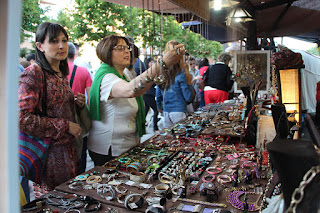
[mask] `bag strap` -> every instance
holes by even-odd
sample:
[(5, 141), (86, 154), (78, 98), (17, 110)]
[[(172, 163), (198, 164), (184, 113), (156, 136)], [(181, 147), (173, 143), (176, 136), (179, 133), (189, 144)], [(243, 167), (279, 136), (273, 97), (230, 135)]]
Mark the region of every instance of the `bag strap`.
[(77, 65), (74, 65), (74, 66), (70, 80), (70, 86), (72, 89), (73, 82), (77, 67)]

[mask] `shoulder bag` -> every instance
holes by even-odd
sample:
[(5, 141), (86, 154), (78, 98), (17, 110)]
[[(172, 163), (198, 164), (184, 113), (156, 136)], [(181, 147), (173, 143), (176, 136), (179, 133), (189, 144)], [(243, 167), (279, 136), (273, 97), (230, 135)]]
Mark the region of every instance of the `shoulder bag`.
[[(19, 130), (19, 171), (21, 176), (23, 176), (32, 181), (39, 184), (42, 173), (47, 157), (48, 150), (51, 140), (50, 138), (39, 138), (31, 136)], [(42, 117), (47, 116), (46, 101), (47, 96), (46, 81), (46, 77), (43, 71), (44, 77), (43, 89), (42, 108), (42, 112), (36, 113)]]

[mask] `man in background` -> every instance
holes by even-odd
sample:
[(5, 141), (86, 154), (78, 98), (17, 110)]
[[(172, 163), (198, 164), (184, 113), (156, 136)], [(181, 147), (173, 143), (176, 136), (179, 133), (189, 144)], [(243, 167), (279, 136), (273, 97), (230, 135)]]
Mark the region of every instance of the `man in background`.
[(35, 53), (31, 53), (26, 56), (26, 60), (29, 61), (31, 65), (35, 63)]
[[(84, 67), (78, 66), (74, 64), (75, 54), (76, 49), (74, 44), (70, 42), (68, 42), (68, 52), (67, 61), (68, 59), (69, 72), (68, 79), (70, 83), (70, 87), (71, 87), (75, 95), (79, 93), (86, 94), (87, 99), (86, 101), (89, 106), (89, 98), (90, 90), (92, 82), (91, 76), (88, 70)], [(80, 161), (80, 173), (81, 173), (85, 172), (86, 166), (86, 161), (87, 153), (86, 155), (87, 147), (87, 136), (83, 138), (83, 144)]]

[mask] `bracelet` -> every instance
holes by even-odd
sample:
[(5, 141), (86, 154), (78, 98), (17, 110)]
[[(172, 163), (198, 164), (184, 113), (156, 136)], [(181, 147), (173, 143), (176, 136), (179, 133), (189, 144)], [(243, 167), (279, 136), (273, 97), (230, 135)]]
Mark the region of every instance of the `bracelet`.
[[(140, 194), (130, 194), (126, 196), (125, 200), (124, 205), (127, 209), (131, 210), (142, 207), (143, 203), (144, 203), (144, 199), (142, 195)], [(131, 200), (135, 198), (135, 197), (139, 197), (139, 200), (136, 202), (134, 202), (130, 203)]]
[(76, 209), (69, 209), (63, 213), (73, 213), (73, 212), (77, 213), (81, 213), (80, 210)]
[[(210, 175), (206, 175), (202, 177), (202, 181), (205, 182), (213, 182), (215, 179), (215, 175), (208, 174)], [(207, 180), (207, 179), (211, 177), (211, 179)]]
[(169, 189), (170, 188), (169, 185), (162, 183), (155, 186), (155, 192), (153, 192), (157, 195), (161, 195), (160, 196), (166, 193)]
[[(101, 203), (97, 200), (93, 200), (91, 201), (86, 203), (84, 207), (84, 210), (87, 212), (91, 212), (98, 211), (101, 207)], [(87, 207), (93, 204), (95, 204), (97, 205), (93, 208), (89, 208)]]
[(45, 202), (45, 199), (41, 198), (42, 199), (37, 199), (32, 201), (28, 203), (23, 206), (22, 207), (22, 211), (29, 211), (34, 210), (39, 208), (43, 208), (42, 207)]
[(121, 203), (121, 204), (125, 202), (125, 199), (128, 194), (126, 193), (124, 193), (120, 194), (122, 193), (118, 194), (117, 199), (118, 202)]
[(121, 158), (118, 160), (119, 162), (124, 164), (128, 162), (129, 160), (130, 162), (130, 158), (126, 157), (122, 157), (124, 158)]
[[(213, 174), (218, 174), (222, 172), (222, 169), (218, 167), (208, 167), (206, 170), (207, 173), (210, 174), (215, 175)], [(211, 171), (213, 170), (219, 170), (217, 171)]]
[(130, 173), (135, 171), (140, 172), (142, 168), (142, 165), (138, 162), (134, 162), (130, 164), (126, 167), (126, 170)]
[(160, 158), (156, 155), (151, 155), (153, 156), (148, 157), (147, 162), (148, 165), (152, 165), (156, 164), (156, 165), (160, 164)]
[(79, 181), (86, 180), (89, 175), (90, 174), (87, 174), (83, 175), (79, 175), (74, 178), (77, 180), (81, 180)]
[(231, 177), (226, 175), (220, 175), (217, 177), (217, 181), (221, 184), (228, 183), (232, 181)]
[(90, 176), (86, 179), (86, 182), (89, 184), (98, 183), (102, 181), (102, 180), (101, 176), (93, 175)]
[(162, 58), (158, 58), (158, 62), (160, 65), (164, 70), (168, 70), (169, 69), (166, 65)]
[(128, 191), (127, 188), (126, 188), (120, 184), (121, 185), (117, 185), (115, 188), (115, 189), (118, 193), (123, 194), (127, 192)]
[(69, 188), (73, 190), (79, 190), (83, 188), (84, 184), (82, 181), (76, 181), (78, 182), (74, 182), (70, 184), (69, 183)]
[(136, 182), (141, 183), (139, 182), (143, 182), (146, 178), (146, 177), (145, 173), (139, 172), (132, 172), (130, 175), (130, 180)]
[[(115, 196), (115, 192), (112, 186), (107, 184), (99, 184), (97, 187), (97, 194), (101, 197), (109, 201), (113, 200)], [(107, 194), (108, 192), (111, 193), (111, 196), (106, 196), (106, 192)]]

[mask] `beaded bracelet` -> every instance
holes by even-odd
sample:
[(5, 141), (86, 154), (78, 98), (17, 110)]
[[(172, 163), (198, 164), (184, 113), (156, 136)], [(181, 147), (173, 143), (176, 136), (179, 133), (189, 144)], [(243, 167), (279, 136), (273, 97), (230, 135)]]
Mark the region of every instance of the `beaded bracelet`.
[[(257, 194), (253, 192), (235, 191), (234, 191), (230, 193), (227, 198), (227, 201), (234, 207), (241, 210), (244, 210), (244, 202), (240, 201), (239, 197), (244, 194)], [(260, 198), (261, 194), (260, 194), (256, 202), (254, 203), (247, 203), (248, 205), (248, 211), (256, 211), (260, 209), (261, 208), (256, 205)]]
[(128, 162), (129, 160), (130, 162), (130, 158), (126, 157), (122, 158), (121, 157), (118, 161), (121, 163), (123, 163), (123, 164)]

